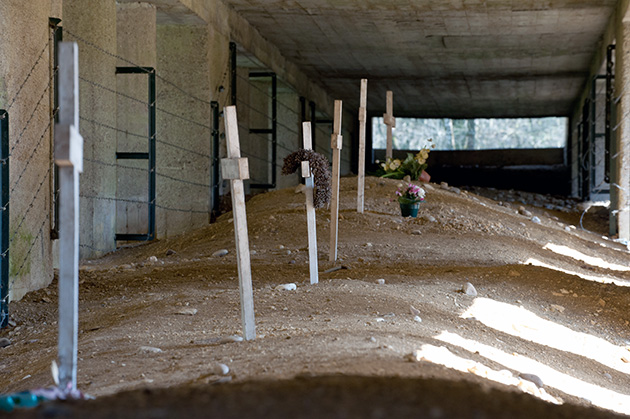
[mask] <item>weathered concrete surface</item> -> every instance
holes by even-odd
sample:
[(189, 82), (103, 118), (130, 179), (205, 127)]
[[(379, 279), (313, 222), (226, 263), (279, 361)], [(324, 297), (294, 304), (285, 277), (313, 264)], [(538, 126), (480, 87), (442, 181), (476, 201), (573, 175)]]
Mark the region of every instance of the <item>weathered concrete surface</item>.
[(210, 104), (211, 92), (209, 69), (208, 31), (204, 26), (176, 25), (157, 26), (157, 66), (159, 76), (157, 94), (158, 111), (157, 116), (158, 135), (157, 152), (157, 229), (158, 237), (173, 236), (209, 223), (210, 202), (211, 112)]
[[(133, 3), (129, 4), (117, 4), (117, 54), (126, 60), (118, 60), (117, 65), (125, 67), (135, 65), (155, 68), (157, 60), (156, 7), (146, 3)], [(126, 96), (117, 96), (117, 128), (122, 131), (116, 132), (117, 140), (116, 152), (148, 152), (149, 143), (148, 136), (148, 74), (118, 74), (116, 80), (116, 89)], [(148, 205), (129, 201), (148, 202), (148, 160), (119, 160), (117, 183), (117, 197), (122, 199), (117, 202), (116, 233), (129, 234), (148, 234)], [(136, 98), (145, 103), (131, 100), (127, 96)], [(134, 169), (122, 168), (129, 167)]]
[(626, 9), (618, 9), (616, 23), (616, 64), (615, 91), (619, 99), (617, 107), (618, 129), (616, 133), (616, 157), (613, 168), (617, 182), (614, 186), (616, 207), (617, 233), (620, 239), (630, 240), (630, 117), (630, 95), (627, 88), (630, 83), (630, 21), (626, 15), (628, 10), (626, 1)]
[(52, 279), (53, 258), (50, 237), (51, 226), (49, 217), (52, 193), (50, 188), (51, 160), (51, 129), (49, 115), (49, 88), (48, 19), (53, 12), (51, 2), (44, 0), (36, 0), (25, 3), (17, 0), (0, 1), (0, 25), (3, 29), (3, 40), (0, 44), (0, 109), (9, 110), (10, 126), (10, 237), (10, 300), (20, 299), (26, 292), (48, 285)]
[(330, 92), (347, 101), (357, 102), (355, 81), (362, 77), (370, 78), (369, 109), (380, 109), (386, 89), (405, 93), (397, 95), (395, 107), (399, 116), (483, 117), (569, 115), (575, 100), (579, 95), (598, 43), (616, 4), (617, 0), (567, 1), (559, 2), (498, 0), (493, 2), (477, 1), (425, 1), (403, 2), (350, 0), (342, 3), (300, 0), (291, 3), (262, 1), (224, 0), (267, 39), (289, 60), (298, 64), (312, 79), (317, 80)]
[[(82, 117), (91, 119), (110, 126), (116, 126), (116, 95), (98, 86), (94, 83), (111, 88), (116, 85), (115, 69), (117, 60), (103, 51), (116, 51), (116, 0), (99, 0), (90, 3), (89, 9), (77, 2), (65, 1), (63, 7), (64, 40), (70, 41), (77, 40), (79, 45), (80, 103), (80, 113)], [(81, 258), (98, 256), (115, 249), (116, 179), (115, 159), (116, 135), (114, 131), (103, 126), (81, 120), (81, 130), (84, 140), (84, 171), (81, 176), (80, 225)], [(72, 34), (80, 36), (84, 41), (75, 38)], [(88, 45), (85, 41), (92, 43), (94, 47)]]

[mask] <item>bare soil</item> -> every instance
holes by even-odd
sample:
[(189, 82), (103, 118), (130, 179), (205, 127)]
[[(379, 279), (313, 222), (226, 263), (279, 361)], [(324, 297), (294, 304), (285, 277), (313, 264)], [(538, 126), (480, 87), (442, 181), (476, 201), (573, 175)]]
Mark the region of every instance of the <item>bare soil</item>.
[[(473, 418), (498, 417), (615, 417), (630, 413), (630, 312), (630, 254), (625, 246), (609, 238), (607, 209), (583, 206), (566, 199), (518, 192), (470, 188), (466, 190), (429, 184), (418, 218), (402, 218), (394, 194), (398, 180), (367, 178), (365, 213), (356, 212), (356, 177), (341, 179), (338, 261), (329, 263), (330, 211), (317, 210), (320, 283), (310, 285), (304, 195), (287, 189), (254, 196), (247, 204), (257, 339), (238, 342), (241, 333), (240, 305), (232, 216), (228, 212), (203, 229), (182, 236), (121, 249), (101, 259), (82, 262), (80, 269), (80, 316), (78, 388), (96, 400), (45, 404), (36, 409), (15, 411), (10, 417), (306, 417), (360, 418), (395, 417)], [(50, 366), (57, 352), (57, 281), (10, 304), (12, 326), (0, 332), (12, 344), (0, 350), (0, 393), (52, 386)], [(294, 282), (296, 291), (277, 290), (276, 286)], [(462, 292), (465, 283), (474, 285), (476, 297)], [(221, 249), (229, 250), (226, 256), (212, 256)]]

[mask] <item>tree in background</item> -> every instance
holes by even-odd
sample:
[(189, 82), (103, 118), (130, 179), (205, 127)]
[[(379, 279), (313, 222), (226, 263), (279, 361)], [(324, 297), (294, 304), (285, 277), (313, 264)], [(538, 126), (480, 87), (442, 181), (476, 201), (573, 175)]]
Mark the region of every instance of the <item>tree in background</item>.
[[(433, 138), (437, 150), (470, 150), (493, 149), (528, 148), (557, 148), (564, 147), (566, 140), (566, 118), (524, 118), (502, 119), (432, 119), (396, 118), (397, 126), (394, 130), (393, 143), (394, 149), (409, 150), (418, 150), (426, 146), (426, 139)], [(373, 140), (374, 148), (385, 148), (386, 140), (386, 133), (382, 118), (373, 118)]]

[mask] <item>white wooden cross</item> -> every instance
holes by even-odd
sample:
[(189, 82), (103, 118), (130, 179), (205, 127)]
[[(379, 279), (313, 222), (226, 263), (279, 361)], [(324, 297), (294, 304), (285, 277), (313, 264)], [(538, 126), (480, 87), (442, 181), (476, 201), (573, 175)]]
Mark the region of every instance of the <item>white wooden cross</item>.
[(79, 116), (78, 47), (74, 42), (61, 42), (59, 48), (59, 120), (55, 127), (54, 155), (56, 163), (59, 167), (59, 280), (59, 325), (58, 347), (59, 369), (59, 385), (62, 391), (76, 390), (78, 330), (78, 275), (79, 253), (79, 174), (83, 169), (83, 139), (79, 132)]
[(361, 79), (360, 99), (359, 118), (360, 127), (359, 126), (358, 175), (357, 200), (357, 209), (358, 213), (364, 213), (365, 168), (365, 153), (366, 131), (366, 124), (367, 114), (366, 110), (367, 104), (367, 79)]
[(386, 96), (386, 112), (383, 116), (384, 120), (384, 124), (387, 125), (387, 132), (386, 155), (386, 159), (391, 159), (393, 155), (393, 128), (395, 128), (395, 118), (393, 115), (393, 91), (387, 91)]
[(333, 132), (331, 138), (331, 147), (333, 151), (332, 176), (332, 189), (331, 212), (331, 227), (330, 248), (329, 261), (334, 262), (337, 258), (338, 226), (339, 204), (339, 192), (341, 151), (343, 143), (343, 138), (341, 134), (342, 112), (342, 100), (335, 100), (334, 105), (334, 119)]
[(244, 338), (249, 341), (256, 338), (253, 300), (253, 294), (249, 245), (248, 240), (247, 219), (245, 203), (245, 197), (243, 179), (249, 179), (248, 158), (241, 158), (236, 107), (229, 106), (224, 108), (224, 117), (227, 142), (227, 158), (221, 160), (222, 178), (230, 180), (236, 248), (241, 306), (241, 315)]
[[(318, 257), (316, 231), (316, 214), (314, 206), (314, 200), (313, 196), (314, 186), (314, 179), (310, 169), (309, 161), (302, 161), (301, 164), (302, 175), (305, 179), (305, 187), (308, 235), (309, 261), (310, 283), (314, 284), (318, 283)], [(303, 122), (303, 148), (306, 150), (312, 150), (311, 122)]]

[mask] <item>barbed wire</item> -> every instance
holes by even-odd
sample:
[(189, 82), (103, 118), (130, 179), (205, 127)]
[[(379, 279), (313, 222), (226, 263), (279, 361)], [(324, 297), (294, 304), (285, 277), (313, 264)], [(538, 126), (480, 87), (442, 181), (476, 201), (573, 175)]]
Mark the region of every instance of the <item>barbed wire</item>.
[[(27, 120), (22, 129), (15, 140), (13, 140), (13, 145), (9, 151), (9, 155), (4, 159), (0, 160), (2, 162), (6, 161), (7, 158), (11, 156), (17, 147), (20, 143), (27, 129), (31, 126), (31, 122), (35, 116), (43, 99), (46, 94), (50, 89), (51, 84), (54, 79), (55, 71), (52, 77), (49, 78), (48, 83), (44, 89), (38, 100), (35, 104), (33, 110)], [(54, 110), (53, 118), (56, 114), (58, 111)]]
[[(146, 70), (146, 66), (141, 66), (128, 59), (104, 49), (90, 41), (64, 28), (64, 33), (69, 35), (91, 47), (113, 58), (115, 58), (127, 63), (134, 67), (141, 69), (147, 73), (151, 73), (151, 71)], [(181, 92), (194, 99), (203, 103), (210, 105), (211, 103), (210, 101), (200, 98), (188, 92), (174, 83), (167, 79), (161, 76), (157, 71), (153, 70), (155, 73), (156, 77), (165, 83), (170, 85), (175, 88)]]
[[(51, 169), (49, 165), (47, 172), (44, 175), (42, 180), (39, 184), (36, 191), (33, 196), (33, 197), (26, 210), (22, 215), (22, 217), (17, 226), (14, 230), (13, 234), (9, 238), (9, 249), (15, 238), (20, 230), (30, 211), (34, 205), (33, 205), (39, 195), (40, 192), (43, 185), (48, 179)], [(7, 205), (1, 209), (5, 211), (9, 204), (8, 202)], [(5, 254), (2, 255), (5, 256)]]
[(9, 103), (6, 110), (8, 112), (17, 100), (22, 90), (32, 75), (35, 69), (36, 68), (45, 52), (49, 49), (49, 42), (47, 41), (45, 45), (42, 49), (35, 62), (28, 72), (26, 77), (18, 89), (18, 90), (11, 101)]
[(35, 154), (40, 148), (41, 143), (49, 130), (53, 121), (51, 118), (48, 123), (44, 131), (40, 137), (36, 145), (33, 149), (30, 155), (26, 160), (28, 163), (24, 165), (24, 166), (13, 186), (11, 187), (9, 192), (9, 196), (11, 196), (17, 187), (20, 181), (24, 175), (27, 169), (30, 165), (32, 159)]

